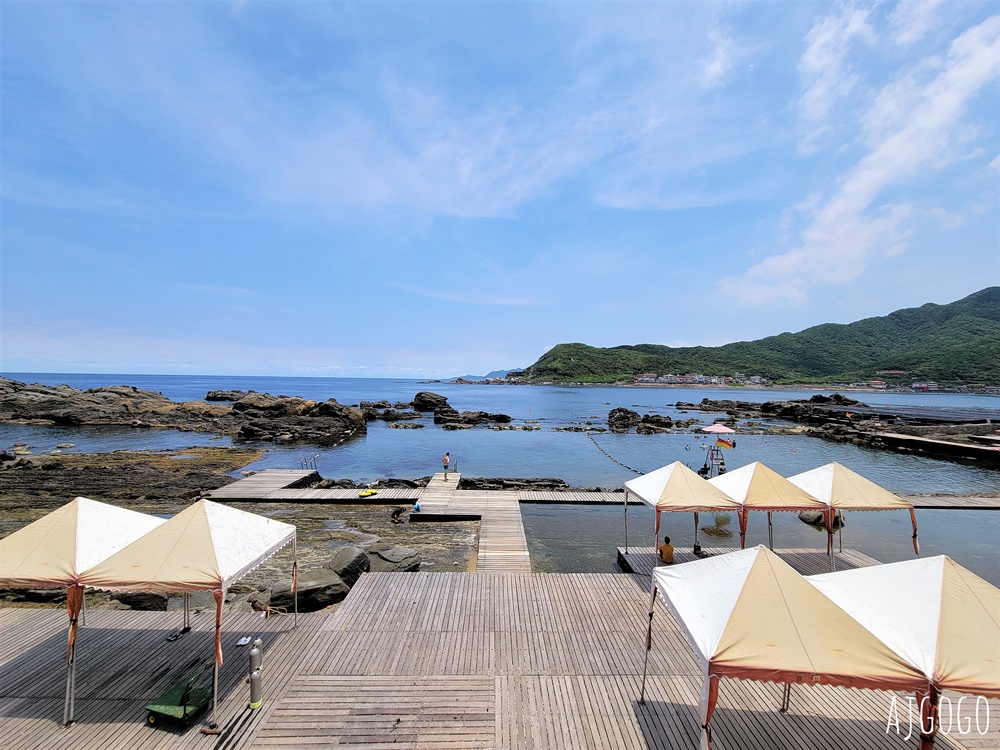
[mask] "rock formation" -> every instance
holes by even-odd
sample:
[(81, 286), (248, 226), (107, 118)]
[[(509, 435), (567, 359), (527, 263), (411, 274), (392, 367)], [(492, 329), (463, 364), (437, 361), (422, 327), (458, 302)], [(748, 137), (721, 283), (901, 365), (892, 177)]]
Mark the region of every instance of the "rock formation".
[(107, 425), (166, 428), (231, 434), (236, 440), (256, 440), (287, 443), (303, 441), (322, 445), (339, 442), (366, 433), (365, 420), (360, 410), (340, 404), (332, 398), (322, 403), (299, 398), (247, 392), (231, 404), (213, 404), (205, 401), (175, 402), (158, 393), (125, 386), (97, 388), (84, 391), (65, 386), (30, 385), (0, 377), (0, 422), (37, 425)]
[(608, 417), (608, 426), (612, 433), (625, 433), (632, 427), (638, 426), (641, 422), (640, 416), (636, 411), (621, 407), (610, 410)]

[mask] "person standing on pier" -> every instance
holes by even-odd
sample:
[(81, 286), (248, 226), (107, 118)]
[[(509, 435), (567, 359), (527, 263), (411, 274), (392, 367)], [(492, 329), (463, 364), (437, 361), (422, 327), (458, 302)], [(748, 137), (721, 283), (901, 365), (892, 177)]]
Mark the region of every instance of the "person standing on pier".
[(445, 481), (447, 481), (450, 464), (450, 453), (446, 452), (446, 453), (442, 459), (442, 463), (444, 472), (444, 477)]

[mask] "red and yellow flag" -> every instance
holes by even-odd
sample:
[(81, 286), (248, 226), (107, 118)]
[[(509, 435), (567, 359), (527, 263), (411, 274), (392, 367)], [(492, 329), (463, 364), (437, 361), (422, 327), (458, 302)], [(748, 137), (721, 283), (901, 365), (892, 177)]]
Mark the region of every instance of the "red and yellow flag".
[(731, 449), (733, 447), (731, 441), (723, 438), (718, 438), (716, 443), (716, 447), (721, 448)]

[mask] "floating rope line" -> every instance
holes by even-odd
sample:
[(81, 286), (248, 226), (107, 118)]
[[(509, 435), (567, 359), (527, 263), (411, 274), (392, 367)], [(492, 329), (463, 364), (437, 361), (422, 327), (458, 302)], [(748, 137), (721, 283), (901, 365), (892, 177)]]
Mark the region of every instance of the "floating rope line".
[(641, 475), (645, 473), (629, 466), (619, 461), (608, 453), (596, 440), (591, 433), (587, 432), (586, 435), (603, 454), (612, 461), (622, 467), (636, 474)]

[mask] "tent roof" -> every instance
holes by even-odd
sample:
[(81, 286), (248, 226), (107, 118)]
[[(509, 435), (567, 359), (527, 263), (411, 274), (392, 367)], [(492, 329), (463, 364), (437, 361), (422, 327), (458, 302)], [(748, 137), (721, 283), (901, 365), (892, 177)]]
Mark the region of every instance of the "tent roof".
[(937, 687), (1000, 698), (1000, 590), (956, 563), (947, 556), (931, 557), (808, 577), (807, 580), (908, 661), (917, 666)]
[(754, 462), (747, 465), (712, 478), (709, 482), (749, 509), (771, 511), (823, 510), (828, 506), (760, 462)]
[(815, 682), (845, 686), (916, 689), (927, 686), (924, 676), (764, 546), (679, 565), (654, 568), (653, 578), (656, 585), (709, 674), (759, 680)]
[(47, 587), (68, 587), (78, 582), (79, 575), (164, 523), (163, 519), (78, 496), (72, 501), (0, 540), (0, 587), (10, 588)]
[(226, 588), (294, 539), (295, 526), (202, 499), (170, 519), (138, 541), (130, 545), (87, 572), (81, 579), (85, 585), (102, 589), (156, 591), (215, 590)]
[(845, 510), (873, 510), (912, 509), (912, 503), (895, 495), (839, 463), (834, 462), (788, 478), (788, 481), (834, 508)]
[(678, 461), (624, 483), (629, 493), (636, 496), (644, 503), (660, 510), (692, 512), (711, 511), (737, 511), (741, 506), (724, 493)]
[(702, 432), (720, 434), (733, 434), (737, 431), (724, 425), (718, 424), (717, 423), (700, 429)]

